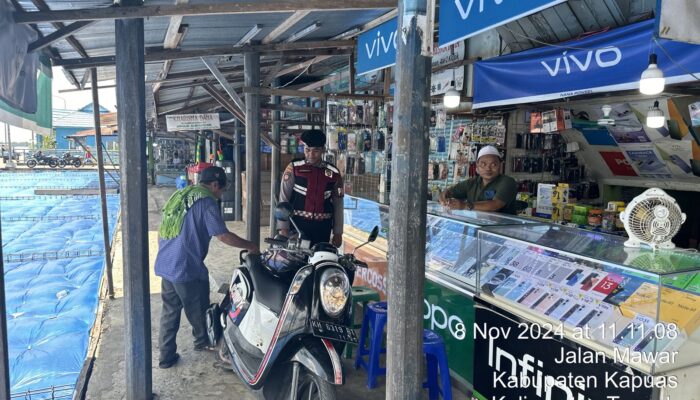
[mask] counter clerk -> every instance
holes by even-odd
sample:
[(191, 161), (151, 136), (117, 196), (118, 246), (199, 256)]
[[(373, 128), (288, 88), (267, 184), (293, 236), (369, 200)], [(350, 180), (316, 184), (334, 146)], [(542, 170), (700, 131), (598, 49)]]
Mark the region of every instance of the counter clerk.
[(497, 212), (516, 214), (516, 201), (517, 187), (514, 179), (501, 174), (502, 162), (499, 151), (494, 146), (485, 146), (478, 153), (476, 164), (477, 176), (453, 185), (441, 193), (440, 202), (451, 209), (458, 209)]

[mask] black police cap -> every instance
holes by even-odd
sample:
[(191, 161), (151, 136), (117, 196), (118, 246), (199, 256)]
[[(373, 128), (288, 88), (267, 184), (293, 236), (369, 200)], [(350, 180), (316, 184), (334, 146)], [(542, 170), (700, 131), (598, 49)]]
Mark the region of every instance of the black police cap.
[(326, 137), (323, 131), (319, 130), (306, 130), (301, 135), (301, 140), (306, 146), (311, 147), (321, 147), (325, 146), (326, 142)]

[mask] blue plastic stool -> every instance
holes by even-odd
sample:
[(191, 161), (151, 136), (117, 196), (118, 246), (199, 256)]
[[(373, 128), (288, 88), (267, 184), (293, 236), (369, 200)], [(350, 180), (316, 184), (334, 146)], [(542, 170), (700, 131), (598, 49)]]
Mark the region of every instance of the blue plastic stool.
[[(367, 311), (364, 315), (359, 340), (355, 363), (355, 369), (363, 368), (368, 372), (367, 387), (370, 389), (376, 388), (376, 380), (378, 376), (386, 374), (386, 369), (379, 366), (380, 357), (381, 353), (386, 353), (386, 348), (382, 346), (384, 331), (387, 321), (387, 302), (378, 302), (368, 304)], [(369, 335), (371, 335), (369, 339), (369, 349), (364, 348)], [(364, 356), (368, 356), (368, 361), (365, 361)]]
[[(427, 381), (423, 385), (424, 388), (428, 388), (430, 400), (438, 400), (440, 394), (444, 400), (452, 400), (451, 383), (445, 345), (441, 337), (436, 333), (428, 329), (424, 329), (423, 334), (423, 351), (425, 355), (427, 364)], [(439, 381), (438, 378), (438, 371), (439, 373)]]

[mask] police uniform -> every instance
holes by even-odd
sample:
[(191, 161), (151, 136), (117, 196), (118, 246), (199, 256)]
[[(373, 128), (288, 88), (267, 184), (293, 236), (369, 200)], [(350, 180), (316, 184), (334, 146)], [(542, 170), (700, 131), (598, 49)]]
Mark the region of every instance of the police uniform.
[[(308, 163), (305, 159), (291, 161), (285, 170), (282, 179), (279, 198), (280, 202), (289, 202), (294, 210), (293, 220), (303, 233), (303, 238), (310, 240), (314, 244), (321, 242), (330, 242), (331, 232), (335, 235), (343, 235), (343, 180), (339, 170), (333, 164), (323, 161), (315, 165)], [(302, 136), (302, 140), (308, 147), (321, 147), (325, 145), (325, 135), (319, 131), (306, 131)], [(289, 230), (291, 225), (285, 221), (278, 221), (279, 228)]]

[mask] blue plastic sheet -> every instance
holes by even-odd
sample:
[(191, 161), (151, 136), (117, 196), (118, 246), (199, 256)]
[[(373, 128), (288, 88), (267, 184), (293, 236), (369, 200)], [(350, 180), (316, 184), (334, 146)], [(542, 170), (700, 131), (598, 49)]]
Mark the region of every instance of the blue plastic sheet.
[[(76, 188), (97, 187), (97, 172), (52, 171), (28, 173), (0, 173), (0, 214), (2, 218), (2, 230), (8, 335), (11, 390), (14, 396), (47, 388), (75, 386), (86, 356), (91, 329), (95, 320), (98, 303), (98, 291), (103, 272), (104, 260), (101, 213), (99, 196), (33, 196), (34, 189), (49, 187)], [(119, 195), (108, 195), (108, 208), (110, 236), (114, 233), (119, 207)], [(30, 395), (32, 399), (51, 398), (51, 393)], [(8, 193), (13, 192), (30, 199), (14, 199)]]

